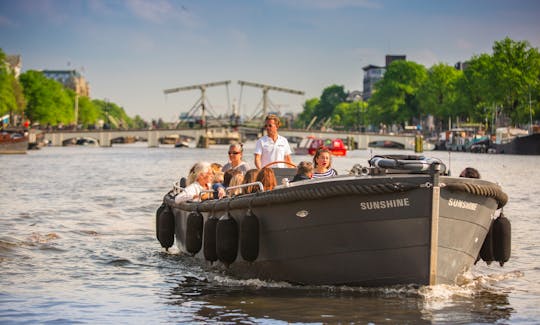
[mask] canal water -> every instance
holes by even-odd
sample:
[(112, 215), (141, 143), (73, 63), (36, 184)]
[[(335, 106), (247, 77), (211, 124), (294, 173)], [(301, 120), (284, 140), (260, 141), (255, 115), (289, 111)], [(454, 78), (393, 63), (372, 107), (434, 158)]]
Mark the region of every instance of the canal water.
[[(425, 152), (424, 155), (442, 158), (455, 176), (467, 165), (478, 168), (483, 178), (499, 182), (510, 197), (504, 213), (512, 222), (512, 257), (505, 265), (479, 263), (462, 278), (459, 285), (420, 287), (414, 285), (378, 288), (314, 286), (297, 286), (254, 279), (241, 281), (216, 273), (209, 273), (175, 250), (166, 253), (155, 239), (155, 212), (166, 192), (198, 159), (226, 163), (227, 146), (217, 146), (207, 149), (162, 147), (149, 149), (144, 142), (107, 148), (85, 147), (48, 147), (22, 155), (0, 155), (0, 323), (89, 323), (93, 324), (216, 323), (224, 324), (347, 323), (374, 324), (536, 324), (540, 322), (540, 236), (538, 231), (540, 222), (540, 157), (438, 152)], [(408, 151), (357, 150), (349, 152), (347, 157), (334, 159), (334, 167), (342, 174), (357, 163), (366, 165), (370, 155), (383, 153), (414, 154)], [(246, 157), (251, 163), (254, 143), (246, 143)], [(311, 159), (307, 156), (293, 156), (293, 162)]]

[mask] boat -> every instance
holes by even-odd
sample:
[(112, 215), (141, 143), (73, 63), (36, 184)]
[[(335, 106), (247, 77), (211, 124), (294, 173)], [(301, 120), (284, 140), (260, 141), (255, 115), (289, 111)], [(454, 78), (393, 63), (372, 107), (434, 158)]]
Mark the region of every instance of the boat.
[(77, 137), (75, 138), (71, 138), (63, 141), (62, 144), (64, 146), (84, 146), (95, 147), (99, 147), (99, 143), (96, 139), (88, 137)]
[(399, 149), (405, 149), (405, 145), (401, 143), (395, 141), (387, 140), (376, 140), (378, 141), (373, 141), (368, 143), (368, 147), (379, 148)]
[[(174, 196), (181, 188), (177, 185), (166, 195), (156, 213), (156, 234), (161, 246), (167, 249), (175, 244), (181, 252), (190, 256), (204, 267), (241, 279), (258, 279), (304, 285), (337, 285), (382, 286), (410, 284), (428, 285), (457, 283), (460, 275), (471, 268), (479, 255), (488, 263), (495, 260), (502, 264), (510, 258), (510, 226), (508, 220), (500, 217), (492, 221), (495, 212), (506, 204), (508, 197), (497, 184), (484, 180), (452, 177), (447, 176), (446, 167), (440, 160), (418, 156), (374, 156), (365, 167), (357, 163), (351, 170), (350, 174), (283, 184), (270, 191), (233, 196), (215, 200), (175, 203)], [(274, 168), (280, 185), (282, 178), (290, 178), (296, 171), (292, 168)], [(483, 246), (488, 246), (493, 254), (479, 254)]]
[(503, 154), (532, 155), (540, 155), (540, 132), (529, 133), (528, 131), (514, 128), (498, 128), (496, 131), (495, 152)]
[(325, 147), (329, 149), (333, 156), (345, 156), (347, 152), (347, 149), (342, 139), (337, 138), (335, 139), (325, 139), (319, 138), (312, 136), (308, 136), (300, 141), (294, 151), (295, 155), (315, 155), (317, 149), (321, 147)]
[(22, 131), (12, 131), (2, 130), (0, 133), (0, 154), (26, 154), (29, 144), (28, 136), (26, 132)]

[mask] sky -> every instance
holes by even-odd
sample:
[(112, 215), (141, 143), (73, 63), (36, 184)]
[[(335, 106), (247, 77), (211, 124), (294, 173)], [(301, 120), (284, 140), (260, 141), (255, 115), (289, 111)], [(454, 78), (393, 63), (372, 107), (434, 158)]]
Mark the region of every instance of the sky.
[(533, 48), (540, 48), (540, 1), (534, 0), (242, 0), (238, 1), (174, 0), (0, 0), (0, 48), (7, 54), (18, 54), (22, 56), (23, 71), (36, 70), (77, 69), (90, 83), (90, 98), (111, 101), (122, 107), (129, 116), (139, 115), (147, 121), (160, 118), (166, 121), (175, 121), (179, 115), (195, 106), (201, 95), (200, 90), (186, 90), (165, 95), (163, 90), (230, 80), (230, 85), (210, 87), (205, 91), (212, 113), (229, 114), (235, 105), (243, 116), (252, 116), (261, 110), (262, 89), (237, 84), (239, 80), (303, 91), (305, 96), (270, 90), (268, 95), (275, 111), (299, 113), (306, 99), (319, 97), (325, 88), (335, 84), (343, 86), (346, 91), (362, 90), (363, 68), (369, 64), (384, 66), (386, 54), (406, 55), (407, 59), (428, 67), (440, 63), (452, 65), (483, 53), (491, 54), (494, 43), (508, 37), (516, 41), (528, 41)]

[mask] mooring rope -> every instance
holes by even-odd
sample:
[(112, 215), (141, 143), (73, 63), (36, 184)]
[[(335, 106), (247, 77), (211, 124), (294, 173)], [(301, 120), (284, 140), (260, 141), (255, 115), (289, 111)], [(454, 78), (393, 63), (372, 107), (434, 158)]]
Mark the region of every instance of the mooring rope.
[(458, 191), (465, 192), (481, 196), (490, 197), (496, 200), (498, 204), (498, 208), (502, 208), (506, 204), (508, 200), (508, 196), (498, 185), (494, 184), (489, 184), (485, 185), (481, 184), (463, 183), (451, 183), (443, 186), (450, 191)]
[[(193, 211), (208, 212), (214, 210), (237, 209), (301, 201), (316, 200), (349, 195), (361, 195), (365, 196), (398, 192), (404, 192), (420, 188), (427, 188), (426, 183), (413, 183), (401, 182), (393, 180), (387, 182), (371, 184), (361, 184), (352, 180), (350, 181), (327, 182), (318, 184), (315, 186), (295, 186), (267, 192), (260, 192), (238, 196), (231, 198), (219, 200), (209, 200), (201, 202), (184, 202), (177, 204), (171, 195), (167, 195), (164, 200), (170, 205), (180, 208), (187, 211)], [(481, 196), (493, 198), (497, 201), (499, 208), (503, 207), (508, 201), (508, 197), (497, 184), (475, 184), (467, 182), (454, 183), (452, 182), (447, 184), (441, 184), (441, 187), (451, 191), (459, 191)]]

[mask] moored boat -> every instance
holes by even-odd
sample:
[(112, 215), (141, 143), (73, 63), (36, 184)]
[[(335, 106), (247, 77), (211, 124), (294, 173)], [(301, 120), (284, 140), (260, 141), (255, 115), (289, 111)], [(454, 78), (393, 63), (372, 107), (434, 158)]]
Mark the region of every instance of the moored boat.
[[(156, 215), (157, 237), (163, 247), (172, 247), (174, 240), (181, 251), (192, 256), (208, 267), (217, 268), (237, 278), (254, 278), (303, 284), (380, 286), (402, 284), (434, 285), (456, 283), (458, 276), (472, 267), (476, 260), (490, 228), (495, 211), (505, 205), (508, 198), (498, 185), (484, 180), (449, 177), (445, 175), (445, 166), (441, 161), (417, 156), (382, 156), (372, 158), (367, 166), (355, 165), (349, 175), (302, 181), (280, 186), (273, 190), (209, 201), (174, 203), (174, 190), (166, 195)], [(504, 263), (509, 257), (509, 246), (503, 246), (498, 253), (499, 262)], [(279, 169), (279, 177), (289, 176), (295, 169)], [(509, 245), (509, 227), (502, 241)], [(500, 243), (501, 239), (489, 238)]]
[(293, 150), (296, 155), (315, 155), (316, 150), (321, 147), (325, 147), (329, 149), (333, 156), (345, 156), (347, 152), (347, 149), (342, 139), (337, 138), (335, 139), (325, 139), (319, 138), (312, 136), (308, 136), (298, 143), (297, 147)]
[(23, 132), (9, 132), (2, 130), (4, 131), (0, 131), (0, 154), (26, 154), (28, 147), (28, 136)]
[(494, 145), (496, 153), (507, 154), (530, 155), (540, 155), (540, 133), (538, 132), (529, 133), (528, 131), (514, 128), (498, 128), (496, 131), (496, 141)]

